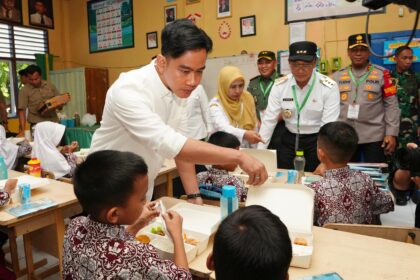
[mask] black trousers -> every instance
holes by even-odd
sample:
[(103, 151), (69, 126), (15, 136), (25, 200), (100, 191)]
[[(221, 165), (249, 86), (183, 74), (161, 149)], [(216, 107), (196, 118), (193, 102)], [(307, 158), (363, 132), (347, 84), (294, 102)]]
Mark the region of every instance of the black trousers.
[(386, 162), (386, 159), (383, 148), (381, 146), (383, 142), (379, 141), (380, 142), (375, 142), (369, 143), (359, 144), (357, 149), (351, 161), (354, 162), (359, 162), (378, 163), (382, 163)]
[[(293, 160), (296, 154), (295, 150), (295, 146), (296, 134), (292, 133), (285, 127), (283, 134), (281, 138), (281, 143), (277, 151), (277, 164), (278, 168), (289, 169), (294, 169)], [(310, 172), (314, 171), (319, 164), (320, 163), (317, 156), (317, 133), (313, 134), (301, 134), (299, 137), (299, 149), (304, 151), (304, 156), (306, 160), (305, 171)]]

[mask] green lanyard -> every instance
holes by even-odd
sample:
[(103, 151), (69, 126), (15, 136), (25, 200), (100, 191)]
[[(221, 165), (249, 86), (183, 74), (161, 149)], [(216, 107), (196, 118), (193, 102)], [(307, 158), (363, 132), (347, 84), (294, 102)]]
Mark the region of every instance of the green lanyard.
[(271, 90), (273, 83), (272, 79), (268, 85), (264, 91), (264, 89), (261, 81), (260, 79), (259, 86), (260, 84), (260, 88), (264, 96), (266, 96), (269, 91)]
[(301, 111), (304, 107), (314, 87), (316, 78), (315, 79), (315, 74), (313, 74), (313, 80), (308, 91), (305, 96), (303, 101), (301, 105), (299, 105), (297, 98), (296, 91), (296, 87), (294, 84), (292, 87), (292, 91), (294, 99), (297, 112), (297, 134), (295, 140), (295, 150), (297, 150), (299, 149), (299, 145), (300, 125), (300, 113)]
[(359, 85), (363, 83), (367, 78), (369, 76), (373, 69), (373, 67), (374, 66), (370, 65), (367, 73), (366, 73), (358, 80), (356, 80), (351, 70), (350, 65), (348, 68), (349, 75), (352, 81), (356, 86), (355, 99), (354, 97), (353, 103), (355, 103), (357, 99), (358, 89)]

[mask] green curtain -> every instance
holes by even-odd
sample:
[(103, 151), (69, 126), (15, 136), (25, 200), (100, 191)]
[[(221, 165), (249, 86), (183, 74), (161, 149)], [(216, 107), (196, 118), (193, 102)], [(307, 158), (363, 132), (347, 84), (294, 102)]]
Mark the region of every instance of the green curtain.
[(35, 54), (36, 64), (41, 68), (42, 72), (42, 78), (43, 80), (47, 80), (48, 79), (49, 71), (53, 70), (53, 55), (51, 54)]

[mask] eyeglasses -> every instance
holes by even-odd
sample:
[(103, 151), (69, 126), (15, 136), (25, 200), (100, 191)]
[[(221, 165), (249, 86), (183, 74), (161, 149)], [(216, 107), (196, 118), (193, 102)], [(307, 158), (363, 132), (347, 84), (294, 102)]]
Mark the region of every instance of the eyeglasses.
[(313, 67), (313, 63), (303, 63), (291, 62), (289, 63), (291, 68), (295, 69), (299, 69), (308, 70), (312, 68)]

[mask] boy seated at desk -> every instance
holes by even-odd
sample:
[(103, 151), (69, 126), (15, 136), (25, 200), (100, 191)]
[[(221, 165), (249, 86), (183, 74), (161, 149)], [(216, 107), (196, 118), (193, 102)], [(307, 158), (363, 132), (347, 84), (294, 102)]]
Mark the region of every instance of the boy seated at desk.
[(73, 177), (74, 191), (84, 211), (88, 213), (88, 217), (78, 217), (72, 220), (66, 232), (64, 240), (63, 265), (63, 279), (191, 279), (184, 247), (182, 232), (182, 217), (175, 212), (169, 211), (163, 215), (166, 227), (174, 243), (174, 261), (160, 259), (155, 248), (151, 245), (142, 243), (136, 240), (135, 236), (138, 231), (160, 214), (156, 207), (156, 203), (146, 202), (146, 194), (148, 187), (147, 165), (141, 157), (133, 153), (107, 150), (90, 154), (84, 162), (76, 168), (75, 176)]
[[(233, 172), (237, 168), (237, 164), (220, 164), (216, 165), (213, 165), (208, 171), (204, 171), (197, 174), (198, 185), (200, 186), (200, 189), (209, 187), (212, 191), (219, 192), (221, 195), (223, 185), (228, 185), (236, 187), (236, 194), (239, 202), (243, 202), (246, 200), (248, 189), (244, 185), (244, 183), (241, 178), (233, 175), (229, 175), (229, 172)], [(219, 131), (212, 134), (209, 138), (208, 143), (227, 148), (239, 149), (240, 143), (236, 136), (222, 131)]]
[(288, 271), (292, 257), (292, 247), (290, 238), (286, 227), (279, 218), (263, 206), (254, 205), (239, 209), (222, 221), (215, 235), (214, 239), (213, 252), (208, 256), (207, 263), (208, 269), (215, 270), (216, 280), (229, 280), (233, 279), (250, 280), (258, 279), (271, 280), (286, 280), (289, 278)]
[(357, 148), (358, 142), (358, 137), (355, 129), (351, 126), (343, 122), (331, 122), (322, 126), (318, 134), (317, 153), (319, 159), (326, 169), (323, 180), (308, 185), (315, 191), (315, 217), (314, 221), (315, 225), (322, 226), (327, 223), (368, 224), (376, 223), (375, 219), (379, 214), (386, 213), (394, 210), (394, 205), (391, 194), (387, 192), (379, 190), (374, 183), (370, 176), (360, 171), (351, 170), (347, 164), (349, 162)]
[(54, 175), (54, 179), (58, 179), (64, 177), (72, 177), (76, 168), (77, 158), (73, 153), (78, 146), (77, 141), (74, 141), (69, 145), (64, 146), (60, 152), (56, 147), (60, 144), (65, 132), (65, 126), (60, 124), (48, 121), (47, 121), (36, 124), (34, 134), (34, 145), (32, 155), (40, 160), (42, 170), (43, 169), (52, 172)]
[[(16, 279), (16, 278), (15, 274), (6, 268), (5, 262), (4, 253), (2, 249), (3, 246), (6, 242), (8, 238), (8, 235), (0, 231), (0, 279), (8, 280), (12, 280)], [(10, 200), (10, 198), (16, 187), (17, 183), (17, 179), (9, 179), (5, 184), (4, 189), (0, 191), (0, 206), (3, 206), (7, 204)]]

